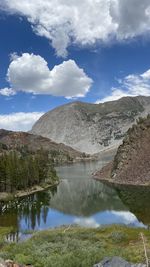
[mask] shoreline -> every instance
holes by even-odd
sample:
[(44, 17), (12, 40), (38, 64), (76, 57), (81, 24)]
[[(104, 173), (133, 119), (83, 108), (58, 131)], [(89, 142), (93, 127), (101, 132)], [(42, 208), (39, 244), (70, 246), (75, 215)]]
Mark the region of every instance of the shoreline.
[(4, 192), (0, 192), (0, 201), (7, 201), (12, 200), (16, 198), (19, 198), (31, 195), (35, 193), (41, 192), (53, 187), (55, 187), (61, 182), (59, 181), (58, 181), (53, 184), (38, 185), (32, 186), (33, 187), (26, 189), (28, 190), (21, 190), (11, 193)]
[(132, 181), (128, 182), (120, 181), (122, 182), (116, 181), (114, 180), (116, 179), (111, 178), (111, 174), (112, 166), (113, 162), (112, 161), (110, 162), (101, 169), (92, 174), (92, 178), (97, 181), (99, 181), (105, 183), (109, 185), (116, 186), (129, 186), (150, 187), (150, 183), (136, 183)]
[(58, 162), (54, 163), (55, 168), (56, 167), (57, 167), (65, 165), (69, 165), (78, 163), (82, 162), (80, 163), (84, 162), (97, 161), (99, 160), (98, 156), (92, 155), (94, 156), (91, 155), (90, 157), (80, 158), (73, 159), (72, 161), (67, 161), (56, 163)]
[[(0, 201), (8, 201), (12, 200), (16, 198), (19, 198), (34, 194), (35, 193), (44, 191), (50, 188), (58, 186), (61, 180), (58, 180), (60, 181), (56, 181), (54, 184), (50, 184), (46, 183), (42, 185), (35, 185), (30, 188), (29, 188), (25, 190), (19, 190), (12, 193), (4, 192), (0, 192)], [(58, 166), (56, 163), (55, 167), (71, 164), (75, 164), (81, 162), (97, 161), (99, 159), (95, 157), (90, 156), (92, 157), (83, 158), (79, 158), (73, 161), (64, 162), (60, 164), (59, 162)]]
[(121, 183), (114, 181), (112, 180), (114, 179), (102, 179), (96, 176), (93, 176), (93, 179), (100, 182), (105, 183), (109, 185), (116, 186), (127, 186), (142, 187), (150, 187), (150, 184), (146, 184), (146, 183), (144, 184), (140, 183), (142, 184), (138, 183), (131, 183), (133, 182), (129, 183), (125, 183), (121, 182), (123, 183), (119, 182)]

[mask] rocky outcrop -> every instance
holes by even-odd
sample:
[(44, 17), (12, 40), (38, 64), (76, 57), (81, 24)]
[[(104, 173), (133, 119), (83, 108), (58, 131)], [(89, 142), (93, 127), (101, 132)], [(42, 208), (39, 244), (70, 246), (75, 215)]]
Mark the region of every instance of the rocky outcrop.
[(113, 161), (107, 165), (94, 175), (99, 179), (103, 180), (107, 180), (110, 182), (118, 184), (142, 185), (150, 185), (150, 114), (146, 119), (140, 118), (137, 123), (137, 124), (132, 126), (127, 132), (126, 136), (123, 141), (123, 143), (118, 149)]
[(60, 142), (70, 146), (77, 150), (91, 154), (97, 153), (104, 150), (117, 147), (121, 142), (125, 134), (128, 129), (135, 121), (138, 116), (145, 116), (150, 110), (150, 97), (144, 97), (140, 96), (138, 97), (125, 97), (116, 101), (109, 102), (100, 104), (94, 104), (79, 102), (74, 102), (57, 108), (45, 114), (36, 122), (31, 131), (31, 133), (40, 135), (51, 139), (56, 142), (60, 143)]
[(94, 267), (146, 267), (146, 265), (144, 264), (132, 264), (126, 261), (119, 257), (115, 257), (111, 258), (106, 258), (101, 262), (100, 263), (93, 266)]
[(19, 132), (9, 131), (2, 129), (0, 129), (0, 152), (8, 149), (9, 150), (15, 150), (13, 149), (20, 150), (24, 150), (28, 149), (29, 151), (34, 152), (42, 148), (44, 150), (50, 151), (49, 152), (53, 159), (55, 159), (59, 161), (59, 162), (64, 161), (72, 161), (81, 158), (86, 158), (87, 155), (84, 154), (78, 151), (77, 151), (70, 147), (60, 143), (58, 144), (54, 142), (48, 138), (45, 138), (41, 136), (28, 133), (24, 132)]

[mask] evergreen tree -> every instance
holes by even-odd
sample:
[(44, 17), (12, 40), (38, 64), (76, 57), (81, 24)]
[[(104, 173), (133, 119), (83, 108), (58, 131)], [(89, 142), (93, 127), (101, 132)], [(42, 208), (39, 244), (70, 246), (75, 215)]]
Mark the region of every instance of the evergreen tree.
[(52, 162), (49, 158), (48, 152), (43, 151), (42, 149), (40, 150), (36, 153), (27, 153), (27, 148), (25, 154), (23, 149), (23, 153), (16, 151), (8, 151), (4, 153), (0, 154), (0, 192), (13, 192), (17, 190), (23, 190), (34, 185), (36, 185), (47, 181), (51, 183), (56, 179), (56, 172), (52, 164)]

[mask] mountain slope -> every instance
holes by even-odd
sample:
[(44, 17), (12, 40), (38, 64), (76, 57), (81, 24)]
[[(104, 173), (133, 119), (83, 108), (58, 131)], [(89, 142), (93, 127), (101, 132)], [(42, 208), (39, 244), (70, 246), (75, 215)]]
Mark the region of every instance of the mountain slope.
[(98, 179), (103, 180), (107, 180), (114, 183), (119, 184), (145, 185), (150, 185), (150, 114), (146, 119), (140, 118), (137, 124), (132, 126), (128, 131), (123, 141), (123, 144), (119, 147), (112, 163), (110, 163), (103, 168), (98, 172), (95, 175)]
[(42, 148), (43, 150), (47, 150), (54, 160), (59, 161), (71, 161), (76, 159), (79, 158), (85, 157), (87, 155), (84, 155), (78, 151), (75, 150), (70, 147), (63, 144), (58, 144), (54, 142), (47, 138), (38, 135), (34, 135), (29, 133), (23, 132), (17, 132), (9, 131), (2, 129), (0, 129), (0, 152), (1, 150), (10, 149), (15, 150), (27, 149), (32, 152), (33, 151), (34, 152)]
[(101, 104), (92, 104), (79, 102), (75, 102), (64, 105), (46, 113), (36, 122), (31, 131), (31, 133), (40, 135), (51, 139), (59, 143), (63, 143), (83, 152), (93, 154), (99, 152), (108, 148), (113, 148), (118, 146), (121, 142), (123, 138), (125, 133), (128, 129), (134, 122), (138, 116), (143, 116), (150, 112), (150, 97), (144, 97), (140, 96), (138, 97), (125, 97), (116, 101), (109, 102)]

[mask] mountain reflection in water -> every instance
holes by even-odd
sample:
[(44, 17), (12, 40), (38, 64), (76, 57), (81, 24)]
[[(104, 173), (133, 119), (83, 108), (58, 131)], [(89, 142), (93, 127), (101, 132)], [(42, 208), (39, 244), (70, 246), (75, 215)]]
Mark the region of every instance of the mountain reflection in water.
[(0, 226), (13, 226), (15, 232), (20, 234), (26, 232), (26, 231), (43, 229), (60, 226), (66, 224), (78, 224), (84, 226), (96, 227), (103, 224), (122, 223), (135, 226), (143, 226), (143, 224), (149, 225), (150, 221), (150, 208), (148, 204), (150, 200), (150, 188), (146, 191), (141, 188), (137, 188), (124, 187), (114, 188), (97, 181), (94, 181), (91, 177), (92, 172), (101, 167), (110, 159), (106, 159), (96, 162), (79, 163), (75, 164), (57, 167), (57, 171), (62, 180), (56, 188), (50, 189), (44, 192), (41, 192), (5, 203), (3, 202), (0, 203)]
[(116, 191), (119, 197), (122, 201), (124, 204), (130, 211), (131, 212), (144, 224), (148, 226), (150, 226), (150, 187), (140, 186), (125, 186), (121, 185), (123, 186), (116, 186)]

